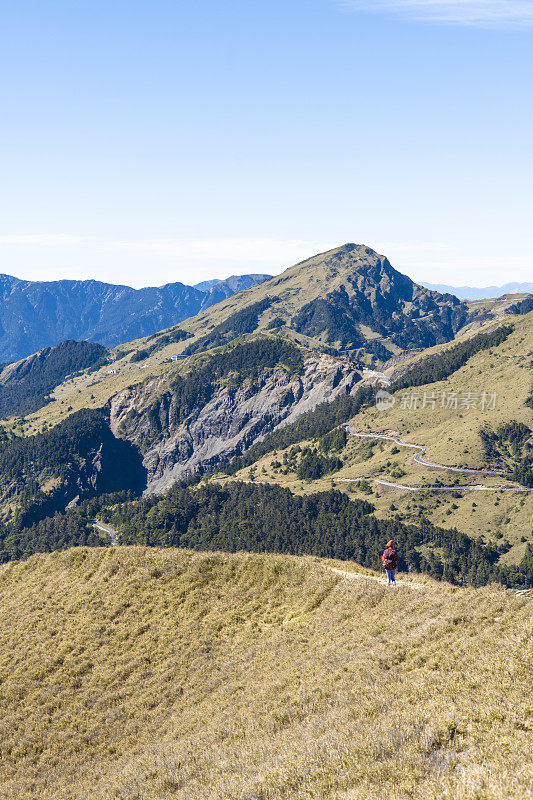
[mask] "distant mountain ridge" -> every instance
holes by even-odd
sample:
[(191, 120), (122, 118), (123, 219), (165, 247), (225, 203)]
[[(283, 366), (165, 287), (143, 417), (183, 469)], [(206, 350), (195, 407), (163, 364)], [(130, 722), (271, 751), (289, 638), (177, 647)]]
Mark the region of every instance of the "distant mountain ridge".
[(443, 293), (450, 293), (463, 300), (493, 299), (509, 294), (533, 293), (533, 283), (524, 283), (512, 282), (499, 286), (476, 287), (464, 286), (457, 287), (446, 285), (421, 282), (421, 285), (429, 289)]
[(0, 417), (6, 417), (15, 414), (22, 415), (30, 413), (43, 406), (49, 399), (49, 393), (69, 375), (85, 369), (96, 368), (107, 362), (108, 350), (100, 344), (67, 340), (54, 347), (48, 347), (20, 361), (11, 363), (6, 366), (0, 364)]
[(266, 274), (249, 274), (247, 275), (234, 275), (222, 280), (207, 281), (192, 287), (207, 293), (206, 298), (202, 305), (202, 310), (221, 301), (234, 294), (250, 288), (254, 285), (272, 277)]
[(177, 282), (158, 287), (148, 287), (137, 290), (127, 286), (110, 284), (92, 280), (79, 281), (65, 280), (47, 282), (22, 280), (8, 275), (0, 275), (0, 362), (14, 361), (25, 357), (45, 347), (54, 346), (67, 339), (89, 340), (108, 347), (149, 335), (176, 324), (266, 277), (262, 275), (232, 276), (224, 281), (217, 281), (206, 291)]
[(201, 291), (208, 292), (216, 287), (218, 292), (228, 291), (227, 296), (242, 290), (250, 288), (254, 284), (273, 277), (269, 274), (249, 274), (247, 275), (235, 275), (231, 276), (226, 279), (213, 279), (204, 281), (194, 285), (195, 288)]

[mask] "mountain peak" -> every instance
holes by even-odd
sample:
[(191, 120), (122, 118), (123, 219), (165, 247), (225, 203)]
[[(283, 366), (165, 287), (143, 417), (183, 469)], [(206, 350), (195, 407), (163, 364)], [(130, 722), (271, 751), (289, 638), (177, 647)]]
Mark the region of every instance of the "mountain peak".
[(367, 245), (363, 243), (358, 243), (348, 242), (337, 247), (327, 252), (334, 253), (353, 253), (354, 251), (358, 254), (370, 256), (380, 256), (374, 249)]
[(392, 284), (401, 294), (411, 295), (415, 284), (406, 276), (394, 269), (386, 257), (367, 245), (354, 243), (346, 243), (307, 259), (286, 270), (280, 277), (281, 281), (293, 281), (295, 277), (305, 283), (307, 274), (308, 291), (313, 295), (313, 285), (318, 288), (319, 281), (324, 283), (316, 295), (323, 295), (324, 290), (338, 289), (342, 285), (358, 285), (359, 290), (365, 288), (371, 290), (372, 285), (379, 286), (384, 281)]
[[(314, 262), (318, 260), (351, 259), (355, 259), (363, 261), (373, 261), (376, 259), (383, 259), (384, 257), (379, 254), (372, 248), (364, 244), (353, 243), (349, 242), (315, 255), (295, 265), (295, 267), (302, 266), (310, 262)], [(294, 267), (289, 268), (294, 270)]]
[(210, 330), (206, 335), (207, 320), (203, 315), (189, 325), (189, 331), (199, 340), (188, 345), (189, 353), (221, 344), (242, 333), (252, 333), (257, 330), (274, 331), (317, 347), (326, 347), (384, 361), (401, 350), (430, 346), (450, 340), (467, 316), (467, 307), (451, 295), (444, 296), (419, 286), (408, 277), (394, 269), (387, 258), (367, 245), (348, 242), (322, 253), (317, 254), (289, 268), (279, 275), (256, 285), (240, 295), (216, 306), (209, 312)]

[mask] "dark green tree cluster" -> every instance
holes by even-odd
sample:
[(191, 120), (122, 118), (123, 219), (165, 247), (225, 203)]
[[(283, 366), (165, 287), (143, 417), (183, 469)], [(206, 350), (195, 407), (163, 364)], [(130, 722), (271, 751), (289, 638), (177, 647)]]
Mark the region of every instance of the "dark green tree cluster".
[(347, 432), (345, 426), (340, 426), (336, 428), (320, 437), (318, 441), (320, 449), (325, 453), (335, 452), (339, 452), (343, 450), (347, 443)]
[(68, 474), (73, 458), (82, 457), (98, 442), (102, 442), (108, 435), (109, 429), (104, 413), (99, 410), (83, 410), (72, 415), (48, 431), (27, 437), (14, 437), (0, 451), (0, 481), (4, 483), (10, 480), (29, 476), (64, 477)]
[(107, 349), (101, 345), (85, 341), (81, 342), (67, 340), (54, 347), (48, 347), (12, 367), (9, 375), (0, 386), (0, 418), (16, 414), (23, 415), (36, 411), (48, 402), (50, 394), (56, 386), (64, 381), (67, 376), (89, 368), (95, 369), (107, 362), (109, 353)]
[[(155, 336), (157, 348), (161, 348), (170, 344), (177, 343), (192, 337), (191, 333), (177, 327), (175, 327), (162, 334), (156, 334)], [(152, 335), (151, 339), (154, 338)]]
[(130, 359), (131, 364), (144, 360), (158, 350), (172, 343), (177, 343), (191, 337), (191, 334), (177, 327), (176, 327), (163, 334), (154, 334), (145, 341), (153, 343), (146, 347), (135, 351)]
[(166, 346), (171, 343), (177, 343), (191, 337), (193, 335), (176, 326), (166, 330), (164, 333), (158, 332), (153, 334), (146, 339), (147, 342), (155, 342), (158, 347)]
[[(299, 445), (295, 445), (284, 451), (281, 462), (277, 458), (270, 462), (275, 472), (281, 471), (281, 473), (286, 475), (292, 473), (296, 473), (299, 459), (302, 449)], [(255, 471), (255, 466), (250, 466), (250, 472)]]
[(527, 314), (533, 310), (533, 294), (529, 294), (528, 296), (518, 301), (507, 308), (505, 312), (507, 314), (515, 314), (520, 315)]
[(272, 319), (268, 325), (266, 327), (267, 330), (276, 330), (284, 326), (285, 322), (284, 318), (280, 316), (276, 316), (276, 317)]
[(254, 444), (245, 455), (234, 459), (223, 469), (229, 474), (235, 474), (239, 469), (249, 466), (263, 456), (271, 452), (289, 447), (300, 442), (324, 436), (356, 415), (363, 405), (370, 403), (374, 396), (374, 390), (368, 386), (361, 386), (352, 394), (339, 395), (336, 399), (329, 403), (325, 402), (319, 405), (312, 411), (304, 413), (294, 422), (280, 428), (266, 435), (263, 440)]
[(96, 531), (92, 523), (95, 516), (103, 506), (119, 502), (123, 503), (134, 498), (134, 493), (125, 491), (112, 494), (104, 494), (84, 501), (74, 508), (64, 513), (56, 513), (32, 524), (24, 524), (20, 517), (6, 525), (0, 524), (0, 562), (23, 559), (35, 553), (50, 552), (76, 546), (102, 546), (110, 543), (109, 535)]
[(392, 385), (392, 391), (438, 382), (445, 379), (462, 367), (471, 357), (477, 353), (497, 346), (504, 342), (513, 330), (513, 326), (507, 325), (488, 333), (481, 333), (463, 342), (458, 343), (446, 350), (427, 356), (409, 368), (406, 374), (396, 380)]
[(518, 565), (509, 565), (502, 568), (502, 574), (499, 579), (508, 586), (513, 587), (524, 587), (529, 588), (533, 586), (533, 544), (528, 543), (526, 549), (523, 559)]
[[(364, 319), (375, 328), (376, 324), (376, 318), (371, 311), (365, 314), (361, 309), (352, 307), (346, 288), (342, 287), (324, 297), (320, 297), (303, 306), (297, 314), (291, 319), (291, 327), (296, 331), (312, 338), (324, 335), (327, 342), (337, 346), (330, 348), (326, 347), (326, 351), (338, 356), (338, 348), (350, 352), (360, 349), (371, 353), (379, 359), (384, 361), (390, 358), (391, 353), (380, 341), (375, 339), (367, 340), (362, 336), (359, 325)], [(363, 297), (362, 302), (367, 310), (370, 302)]]
[(373, 506), (366, 501), (349, 499), (345, 494), (335, 490), (304, 496), (293, 495), (290, 490), (276, 486), (232, 483), (223, 487), (215, 484), (193, 487), (176, 484), (163, 497), (152, 497), (116, 505), (101, 512), (101, 517), (120, 533), (121, 543), (225, 551), (272, 552), (349, 559), (371, 568), (380, 568), (383, 549), (389, 539), (395, 539), (400, 553), (402, 570), (423, 571), (439, 579), (445, 579), (458, 584), (482, 585), (498, 579), (508, 585), (527, 586), (533, 581), (532, 558), (518, 568), (497, 567), (498, 550), (483, 545), (455, 530), (439, 529), (423, 519), (419, 527), (405, 524), (396, 519), (379, 520), (371, 514)]
[(358, 327), (357, 320), (352, 311), (348, 294), (345, 288), (341, 288), (323, 297), (317, 298), (303, 306), (291, 320), (291, 327), (298, 332), (310, 337), (317, 337), (325, 333), (327, 342), (338, 342), (341, 347), (353, 349), (364, 345), (365, 341)]
[(35, 553), (50, 552), (76, 546), (95, 546), (102, 545), (102, 540), (94, 529), (80, 513), (71, 512), (67, 515), (59, 515), (47, 518), (38, 524), (27, 528), (10, 525), (0, 527), (0, 561), (18, 560), (26, 558)]
[(319, 479), (326, 475), (337, 471), (342, 467), (343, 463), (341, 459), (335, 456), (326, 456), (319, 453), (316, 449), (307, 447), (303, 449), (296, 469), (297, 477), (302, 480), (310, 481)]
[(150, 348), (140, 349), (134, 352), (130, 359), (130, 363), (136, 363), (146, 359), (157, 349), (157, 345), (152, 345)]
[(186, 348), (183, 354), (190, 355), (203, 351), (209, 348), (217, 347), (227, 343), (241, 335), (254, 332), (257, 328), (260, 315), (272, 304), (273, 300), (268, 297), (230, 315), (224, 322), (219, 324), (208, 334)]
[(533, 487), (533, 431), (523, 423), (515, 421), (511, 421), (500, 425), (494, 430), (487, 426), (480, 430), (484, 459), (489, 463), (495, 463), (507, 469), (511, 470), (514, 480), (527, 487)]

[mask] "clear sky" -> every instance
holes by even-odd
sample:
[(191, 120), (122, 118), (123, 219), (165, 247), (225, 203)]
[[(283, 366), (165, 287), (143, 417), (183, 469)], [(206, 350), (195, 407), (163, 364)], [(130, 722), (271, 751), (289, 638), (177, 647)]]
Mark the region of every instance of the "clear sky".
[(0, 271), (29, 279), (88, 278), (140, 286), (179, 280), (187, 283), (244, 272), (276, 272), (314, 253), (348, 241), (363, 242), (386, 254), (395, 266), (419, 281), (478, 285), (533, 280), (533, 0), (91, 0), (0, 0), (0, 161)]

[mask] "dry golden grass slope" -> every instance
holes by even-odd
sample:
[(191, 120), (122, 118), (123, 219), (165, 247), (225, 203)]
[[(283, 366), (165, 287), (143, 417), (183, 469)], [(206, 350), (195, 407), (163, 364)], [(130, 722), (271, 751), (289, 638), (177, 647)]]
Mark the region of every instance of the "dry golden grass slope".
[(338, 574), (324, 561), (267, 555), (232, 555), (138, 548), (77, 549), (3, 566), (0, 575), (0, 696), (1, 722), (0, 799), (9, 800), (279, 800), (283, 798), (357, 800), (523, 800), (533, 797), (533, 778), (529, 764), (533, 707), (531, 692), (532, 601), (497, 588), (466, 590), (418, 578), (389, 589), (371, 576)]

